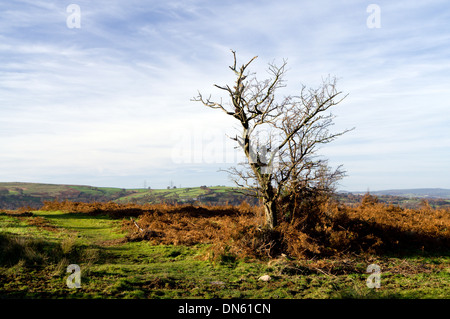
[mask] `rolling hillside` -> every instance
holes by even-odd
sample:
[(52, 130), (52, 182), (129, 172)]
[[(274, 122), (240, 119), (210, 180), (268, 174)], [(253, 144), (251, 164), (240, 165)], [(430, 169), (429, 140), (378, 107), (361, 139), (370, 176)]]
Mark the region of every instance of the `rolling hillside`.
[(39, 208), (43, 205), (44, 201), (63, 200), (86, 202), (104, 202), (113, 201), (119, 203), (134, 203), (138, 204), (151, 203), (179, 203), (226, 204), (238, 204), (245, 200), (251, 204), (256, 204), (257, 200), (255, 198), (246, 196), (241, 193), (237, 192), (235, 188), (219, 186), (211, 187), (202, 186), (189, 188), (154, 189), (127, 189), (73, 185), (44, 184), (34, 183), (18, 183), (0, 183), (0, 209), (15, 209), (28, 206), (34, 208)]
[[(138, 204), (153, 203), (208, 204), (215, 205), (228, 204), (237, 205), (244, 201), (254, 205), (259, 202), (256, 198), (242, 194), (237, 188), (221, 186), (205, 186), (186, 188), (150, 189), (127, 189), (89, 186), (85, 185), (68, 185), (13, 182), (15, 183), (0, 183), (0, 209), (16, 209), (23, 207), (39, 208), (43, 205), (44, 201), (65, 200), (83, 202), (106, 202), (111, 201), (119, 203), (133, 203)], [(424, 199), (428, 200), (433, 207), (450, 207), (450, 190), (444, 189), (405, 189), (403, 190), (395, 190), (375, 191), (370, 193), (379, 197), (380, 202), (411, 208), (418, 207)], [(340, 201), (347, 204), (358, 203), (366, 192), (343, 192), (337, 194)]]

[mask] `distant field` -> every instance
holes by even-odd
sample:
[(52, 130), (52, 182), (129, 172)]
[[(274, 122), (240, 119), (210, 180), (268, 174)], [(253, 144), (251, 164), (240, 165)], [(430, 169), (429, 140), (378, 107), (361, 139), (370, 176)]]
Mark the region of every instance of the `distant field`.
[(158, 189), (128, 189), (74, 185), (62, 185), (27, 183), (0, 183), (0, 208), (15, 209), (26, 206), (37, 208), (41, 207), (45, 201), (54, 200), (64, 200), (88, 202), (98, 201), (101, 202), (113, 201), (119, 203), (126, 203), (130, 202), (142, 204), (147, 203), (161, 203), (165, 202), (176, 203), (195, 203), (222, 204), (227, 203), (234, 204), (238, 204), (244, 200), (253, 203), (257, 203), (256, 199), (247, 197), (239, 193), (235, 192), (236, 188), (221, 186), (182, 188)]
[(169, 200), (173, 200), (178, 202), (195, 201), (204, 201), (210, 198), (225, 202), (224, 195), (235, 196), (235, 188), (220, 186), (216, 186), (212, 187), (202, 187), (182, 188), (160, 189), (141, 190), (138, 192), (128, 195), (122, 197), (115, 201), (123, 203), (132, 201), (147, 200), (146, 202), (160, 203)]

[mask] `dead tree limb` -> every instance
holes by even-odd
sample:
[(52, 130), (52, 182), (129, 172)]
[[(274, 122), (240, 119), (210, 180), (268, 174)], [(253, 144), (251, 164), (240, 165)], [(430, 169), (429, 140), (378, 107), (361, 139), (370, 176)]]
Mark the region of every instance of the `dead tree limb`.
[(144, 232), (144, 228), (143, 230), (131, 216), (130, 219), (138, 229), (140, 232)]

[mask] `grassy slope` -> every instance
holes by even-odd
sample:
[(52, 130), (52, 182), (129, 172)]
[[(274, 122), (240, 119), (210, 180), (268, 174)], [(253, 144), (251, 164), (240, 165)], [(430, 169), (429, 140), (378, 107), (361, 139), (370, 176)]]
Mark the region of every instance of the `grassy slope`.
[(131, 201), (129, 200), (142, 198), (146, 196), (152, 195), (164, 198), (165, 199), (172, 199), (177, 198), (180, 200), (190, 200), (195, 199), (202, 195), (206, 195), (210, 191), (212, 191), (212, 195), (215, 194), (220, 194), (233, 193), (234, 187), (214, 186), (216, 187), (209, 187), (208, 189), (204, 189), (200, 187), (183, 188), (167, 189), (152, 189), (148, 190), (142, 189), (136, 193), (121, 197), (115, 202), (124, 203)]
[[(3, 263), (0, 269), (0, 297), (53, 298), (57, 297), (70, 298), (228, 298), (418, 298), (448, 298), (450, 294), (450, 257), (424, 257), (418, 256), (405, 259), (375, 257), (370, 260), (351, 260), (345, 261), (353, 264), (352, 272), (329, 274), (323, 271), (298, 273), (289, 271), (284, 260), (263, 261), (227, 260), (212, 262), (206, 258), (208, 245), (189, 246), (153, 245), (147, 242), (133, 242), (121, 243), (116, 241), (126, 235), (121, 231), (121, 220), (112, 220), (104, 216), (88, 216), (84, 214), (70, 214), (62, 212), (46, 212), (36, 211), (32, 217), (0, 215), (0, 235), (18, 235), (51, 244), (53, 250), (45, 252), (45, 248), (34, 248), (34, 254), (28, 251), (27, 255), (17, 256), (17, 260), (11, 265)], [(381, 288), (376, 290), (367, 288), (365, 282), (368, 276), (364, 271), (369, 263), (377, 263), (382, 267)], [(69, 289), (65, 282), (68, 275), (65, 271), (68, 264), (79, 264), (82, 272), (81, 289)], [(36, 260), (37, 252), (44, 256), (39, 266), (26, 265), (24, 260)], [(273, 280), (265, 283), (257, 279), (264, 274), (272, 275)], [(324, 262), (333, 263), (339, 261), (329, 260)], [(306, 260), (302, 263), (313, 262)]]
[(120, 203), (124, 203), (145, 198), (159, 202), (165, 200), (177, 199), (182, 201), (195, 199), (200, 196), (208, 196), (207, 193), (211, 192), (211, 196), (217, 196), (233, 194), (234, 187), (214, 186), (207, 189), (199, 187), (185, 188), (161, 189), (125, 189), (106, 187), (97, 187), (78, 185), (38, 184), (40, 183), (0, 183), (0, 190), (8, 190), (7, 194), (0, 193), (4, 201), (10, 199), (17, 198), (21, 195), (35, 198), (37, 200), (41, 198), (47, 200), (57, 198), (61, 200), (66, 199), (75, 200), (80, 196), (84, 197), (89, 196), (100, 198), (104, 200), (113, 201)]

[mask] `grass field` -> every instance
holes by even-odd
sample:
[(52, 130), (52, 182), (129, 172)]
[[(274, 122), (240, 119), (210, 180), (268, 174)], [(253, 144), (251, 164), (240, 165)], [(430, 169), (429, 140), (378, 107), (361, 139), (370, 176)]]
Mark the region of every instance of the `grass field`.
[[(432, 254), (417, 252), (402, 257), (385, 255), (354, 254), (338, 257), (316, 258), (290, 258), (282, 256), (275, 258), (255, 258), (239, 257), (225, 250), (215, 258), (211, 257), (213, 243), (175, 244), (161, 244), (151, 240), (132, 241), (126, 239), (129, 234), (129, 218), (113, 218), (108, 215), (59, 211), (33, 211), (32, 215), (15, 212), (0, 213), (0, 298), (151, 298), (241, 298), (245, 299), (262, 298), (280, 299), (295, 298), (331, 299), (350, 298), (450, 298), (450, 257), (448, 253)], [(81, 270), (81, 287), (69, 289), (66, 282), (69, 275), (66, 271), (68, 264), (78, 264)], [(365, 271), (370, 264), (377, 264), (381, 269), (381, 288), (367, 288), (366, 281), (370, 274)], [(265, 274), (272, 278), (266, 282), (258, 279)]]

